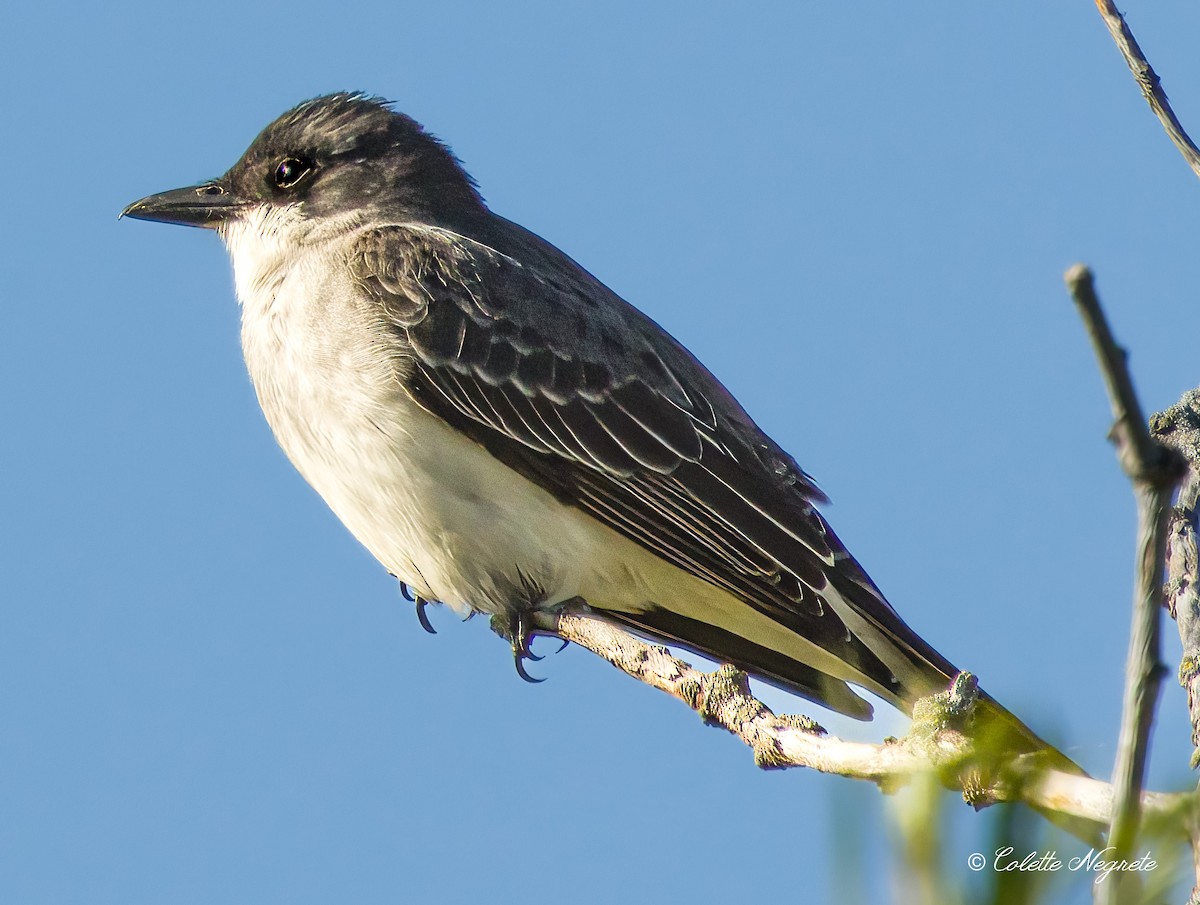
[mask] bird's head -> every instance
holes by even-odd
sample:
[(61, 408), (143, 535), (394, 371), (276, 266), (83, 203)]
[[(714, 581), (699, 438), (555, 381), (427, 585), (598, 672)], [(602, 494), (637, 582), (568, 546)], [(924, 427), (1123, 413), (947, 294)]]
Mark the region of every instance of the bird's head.
[(438, 225), (485, 210), (474, 183), (448, 148), (411, 118), (396, 112), (380, 99), (352, 93), (338, 93), (303, 102), (266, 127), (232, 168), (221, 177), (192, 186), (148, 196), (128, 206), (120, 216), (215, 229), (224, 234), (239, 224), (253, 223), (289, 232), (366, 224), (383, 220), (394, 222), (417, 221)]

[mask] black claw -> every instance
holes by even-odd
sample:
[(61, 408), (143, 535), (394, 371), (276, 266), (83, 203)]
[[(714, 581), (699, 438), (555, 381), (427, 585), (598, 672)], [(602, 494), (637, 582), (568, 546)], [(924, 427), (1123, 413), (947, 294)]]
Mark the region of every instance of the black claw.
[(426, 612), (426, 608), (430, 601), (413, 592), (409, 585), (403, 581), (399, 582), (401, 595), (407, 600), (415, 604), (417, 617), (422, 628), (427, 632), (431, 634), (437, 634), (437, 632), (430, 622)]
[(433, 634), (437, 634), (437, 632), (430, 622), (426, 612), (426, 606), (430, 602), (418, 596), (414, 600), (418, 620), (423, 629), (428, 633)]
[(562, 639), (562, 642), (560, 646), (554, 653), (556, 654), (560, 653), (568, 647), (570, 643), (568, 639)]
[[(523, 665), (521, 656), (518, 652), (514, 657), (516, 670), (521, 679), (532, 684), (544, 682), (545, 678), (539, 678), (531, 677), (526, 671)], [(539, 656), (531, 659), (541, 659)], [(529, 654), (525, 656), (529, 659)]]

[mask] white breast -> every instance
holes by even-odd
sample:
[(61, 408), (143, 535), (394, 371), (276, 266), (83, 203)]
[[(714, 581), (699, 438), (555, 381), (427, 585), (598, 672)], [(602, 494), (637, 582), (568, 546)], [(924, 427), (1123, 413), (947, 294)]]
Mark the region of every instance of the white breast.
[(287, 456), (351, 531), (392, 573), (426, 596), (460, 608), (495, 612), (513, 604), (512, 595), (530, 580), (544, 590), (549, 606), (576, 596), (596, 595), (603, 584), (608, 608), (641, 609), (652, 592), (638, 572), (666, 565), (577, 510), (569, 508), (414, 403), (401, 387), (396, 375), (404, 368), (403, 347), (395, 333), (383, 329), (338, 264), (348, 241), (305, 245), (278, 240), (287, 231), (253, 220), (226, 232), (243, 309), (242, 342), (247, 365), (265, 415)]

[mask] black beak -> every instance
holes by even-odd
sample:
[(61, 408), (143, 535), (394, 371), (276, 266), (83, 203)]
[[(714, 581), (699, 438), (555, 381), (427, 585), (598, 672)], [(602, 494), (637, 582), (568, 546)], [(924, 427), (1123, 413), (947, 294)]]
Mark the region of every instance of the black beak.
[(245, 205), (219, 182), (210, 182), (195, 186), (178, 189), (149, 196), (127, 206), (119, 216), (195, 227), (216, 228), (222, 223), (236, 216)]

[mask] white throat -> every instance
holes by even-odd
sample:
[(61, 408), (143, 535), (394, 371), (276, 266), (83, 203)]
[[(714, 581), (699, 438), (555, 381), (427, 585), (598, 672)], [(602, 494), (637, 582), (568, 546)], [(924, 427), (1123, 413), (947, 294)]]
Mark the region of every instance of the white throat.
[(260, 205), (244, 216), (221, 225), (220, 235), (229, 252), (233, 264), (237, 296), (242, 306), (270, 308), (283, 280), (297, 263), (305, 244), (303, 221), (291, 208)]

